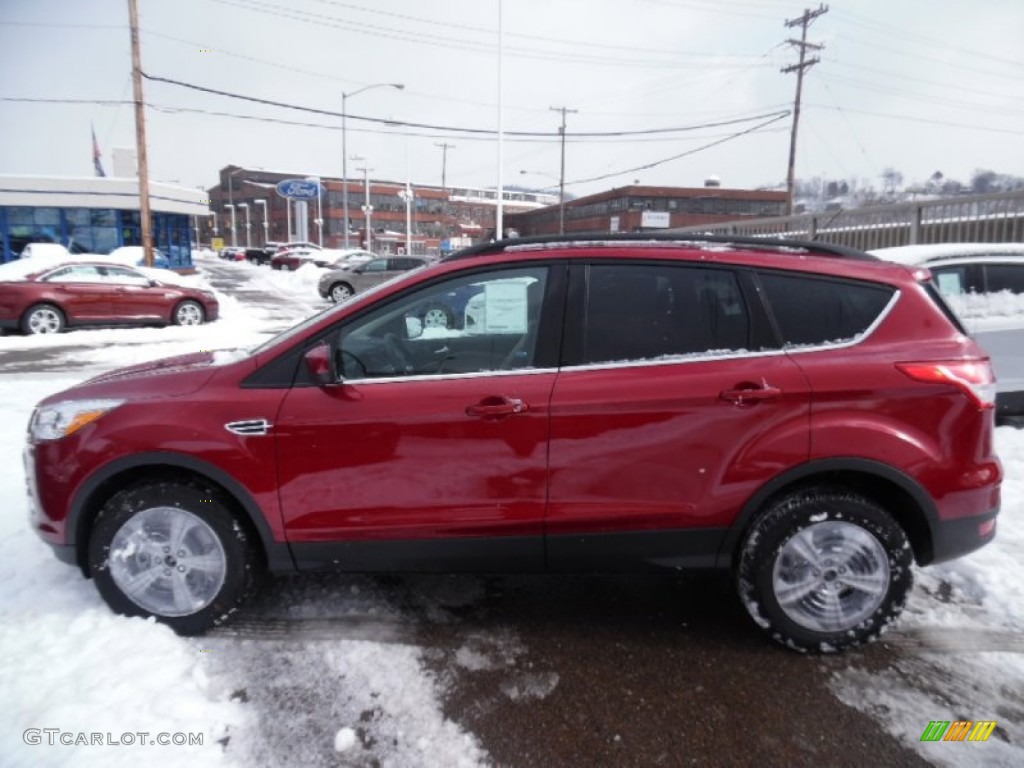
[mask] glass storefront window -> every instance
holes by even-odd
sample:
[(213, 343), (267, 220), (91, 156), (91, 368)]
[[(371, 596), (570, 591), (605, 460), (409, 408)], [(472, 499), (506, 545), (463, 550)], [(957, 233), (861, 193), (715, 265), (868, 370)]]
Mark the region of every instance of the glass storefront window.
[(109, 209), (93, 209), (91, 212), (91, 222), (94, 227), (117, 227), (117, 220), (116, 211)]

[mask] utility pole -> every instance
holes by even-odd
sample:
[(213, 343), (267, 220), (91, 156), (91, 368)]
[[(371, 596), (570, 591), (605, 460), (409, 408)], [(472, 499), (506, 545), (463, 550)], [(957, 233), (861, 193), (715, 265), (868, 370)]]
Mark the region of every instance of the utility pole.
[(446, 161), (448, 149), (453, 149), (457, 146), (443, 142), (439, 143), (435, 142), (435, 146), (442, 148), (443, 153), (442, 158), (442, 190), (444, 197), (442, 204), (442, 218), (443, 220), (442, 231), (443, 238), (449, 234), (448, 227), (448, 201), (446, 181)]
[(565, 149), (566, 127), (566, 113), (577, 113), (578, 110), (563, 107), (549, 107), (550, 110), (560, 112), (562, 120), (559, 129), (561, 144), (560, 181), (559, 188), (559, 234), (565, 234), (565, 192), (564, 188), (565, 184)]
[(799, 49), (799, 63), (781, 69), (782, 73), (797, 72), (797, 79), (787, 176), (787, 215), (792, 215), (795, 180), (795, 159), (802, 93), (802, 84), (805, 71), (821, 61), (818, 57), (806, 58), (808, 48), (819, 52), (825, 46), (806, 42), (808, 25), (818, 17), (828, 12), (828, 6), (820, 4), (817, 10), (805, 9), (803, 16), (785, 21), (785, 26), (789, 28), (800, 26), (802, 30), (800, 40), (788, 39), (787, 42)]
[(136, 145), (138, 161), (141, 235), (145, 266), (153, 267), (153, 250), (149, 188), (147, 147), (146, 140), (141, 61), (136, 0), (128, 0), (130, 20), (130, 28), (134, 108), (136, 129)]

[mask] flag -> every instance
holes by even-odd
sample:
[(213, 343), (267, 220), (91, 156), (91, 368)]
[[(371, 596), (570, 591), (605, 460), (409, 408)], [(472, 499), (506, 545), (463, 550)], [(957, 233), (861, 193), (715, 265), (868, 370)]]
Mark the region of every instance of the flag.
[(93, 163), (96, 177), (105, 177), (106, 175), (102, 166), (100, 149), (96, 138), (94, 126), (91, 125), (92, 133), (93, 155)]

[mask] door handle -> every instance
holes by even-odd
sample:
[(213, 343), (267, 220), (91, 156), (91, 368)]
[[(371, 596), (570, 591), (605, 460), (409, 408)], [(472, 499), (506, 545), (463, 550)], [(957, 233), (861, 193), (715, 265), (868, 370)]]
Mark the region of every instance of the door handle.
[(765, 381), (760, 384), (756, 384), (752, 382), (743, 382), (730, 389), (726, 389), (720, 393), (720, 398), (740, 406), (751, 405), (756, 402), (777, 399), (782, 396), (782, 390), (770, 385)]
[(519, 398), (499, 397), (486, 397), (478, 403), (467, 407), (466, 414), (471, 417), (488, 418), (500, 418), (523, 413), (528, 410), (528, 404)]

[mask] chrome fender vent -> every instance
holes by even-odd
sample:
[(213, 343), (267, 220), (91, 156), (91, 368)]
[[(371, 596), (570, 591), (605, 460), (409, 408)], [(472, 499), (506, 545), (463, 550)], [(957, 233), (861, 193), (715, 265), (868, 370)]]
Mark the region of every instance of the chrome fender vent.
[(225, 429), (237, 435), (247, 436), (266, 435), (272, 427), (271, 423), (265, 419), (252, 419), (225, 423)]

